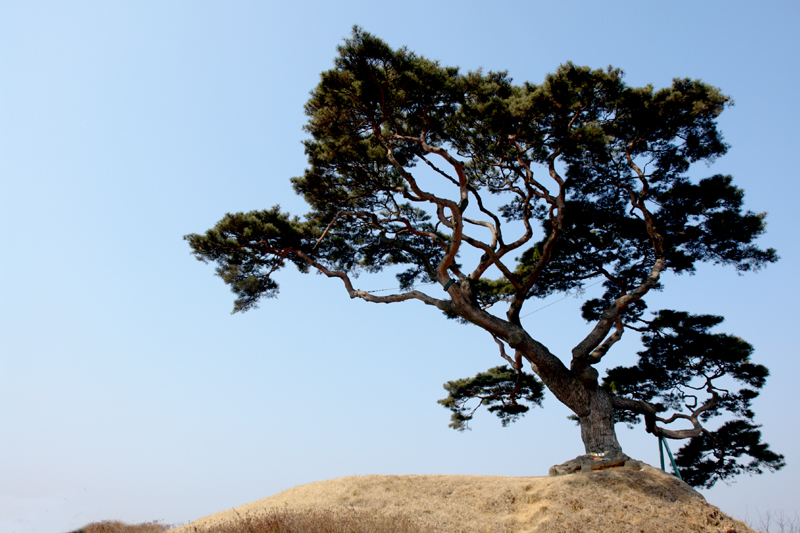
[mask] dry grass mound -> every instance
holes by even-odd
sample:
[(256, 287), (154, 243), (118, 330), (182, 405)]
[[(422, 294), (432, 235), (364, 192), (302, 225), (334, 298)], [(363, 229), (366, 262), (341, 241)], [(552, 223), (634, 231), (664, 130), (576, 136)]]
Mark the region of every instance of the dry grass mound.
[[(697, 532), (720, 533), (755, 533), (743, 523), (726, 516), (685, 483), (652, 467), (645, 466), (643, 470), (621, 468), (551, 477), (451, 476), (428, 475), (410, 476), (356, 476), (318, 482), (293, 488), (271, 497), (207, 517), (170, 531), (174, 533), (216, 532), (223, 533), (355, 532), (540, 533), (565, 532), (584, 533), (676, 533)], [(308, 523), (297, 528), (270, 528), (263, 526), (269, 521), (307, 519)], [(356, 524), (374, 521), (370, 529), (356, 529)]]

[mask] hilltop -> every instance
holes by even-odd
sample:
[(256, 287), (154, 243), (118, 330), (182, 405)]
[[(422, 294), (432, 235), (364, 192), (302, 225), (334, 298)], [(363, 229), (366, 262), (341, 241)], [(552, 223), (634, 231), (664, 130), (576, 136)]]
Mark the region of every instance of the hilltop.
[(414, 527), (403, 531), (463, 533), (549, 533), (553, 532), (598, 533), (674, 533), (697, 532), (720, 533), (756, 533), (744, 523), (726, 516), (687, 484), (655, 468), (645, 466), (640, 470), (617, 468), (559, 476), (529, 477), (423, 475), (396, 476), (378, 475), (354, 476), (313, 483), (292, 488), (276, 495), (209, 516), (170, 531), (170, 533), (191, 533), (227, 529), (232, 532), (245, 520), (282, 512), (324, 512), (330, 515), (366, 515), (401, 519)]

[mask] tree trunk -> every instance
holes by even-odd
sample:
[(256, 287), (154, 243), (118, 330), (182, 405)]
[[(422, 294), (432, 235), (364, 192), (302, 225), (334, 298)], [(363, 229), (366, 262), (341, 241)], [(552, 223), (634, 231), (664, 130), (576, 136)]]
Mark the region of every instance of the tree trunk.
[(586, 391), (589, 401), (589, 405), (579, 411), (587, 414), (579, 417), (582, 439), (584, 443), (586, 453), (564, 463), (551, 467), (549, 475), (560, 475), (580, 471), (588, 472), (605, 468), (627, 465), (638, 468), (642, 465), (637, 461), (633, 461), (623, 453), (614, 429), (614, 411), (608, 394), (603, 390), (595, 387)]
[[(532, 368), (545, 385), (558, 399), (578, 416), (586, 454), (561, 465), (554, 466), (550, 473), (560, 474), (587, 468), (591, 470), (624, 464), (629, 458), (623, 453), (614, 429), (615, 412), (609, 394), (599, 386), (597, 370), (590, 366), (577, 375), (569, 369), (543, 345), (533, 339), (523, 329), (503, 321), (481, 310), (476, 313), (462, 313), (465, 318), (500, 337), (531, 363)], [(465, 305), (461, 310), (474, 311), (474, 306)]]
[(617, 439), (614, 427), (614, 411), (609, 397), (603, 389), (597, 389), (592, 392), (590, 397), (589, 414), (585, 416), (580, 416), (579, 420), (581, 431), (581, 435), (587, 454), (600, 454), (615, 455), (621, 452), (621, 447)]

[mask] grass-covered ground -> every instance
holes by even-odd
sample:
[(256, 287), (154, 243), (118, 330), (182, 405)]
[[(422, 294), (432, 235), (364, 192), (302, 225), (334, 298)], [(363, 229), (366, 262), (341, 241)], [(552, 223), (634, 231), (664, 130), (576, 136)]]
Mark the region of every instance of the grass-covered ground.
[[(428, 527), (424, 527), (409, 518), (383, 516), (377, 513), (359, 512), (339, 513), (335, 514), (331, 511), (305, 511), (275, 510), (266, 515), (255, 517), (243, 517), (238, 523), (213, 526), (209, 529), (203, 529), (203, 533), (440, 533)], [(90, 524), (73, 533), (163, 533), (171, 528), (166, 525), (155, 522), (131, 525), (116, 521), (105, 521)]]
[(552, 477), (450, 476), (353, 476), (303, 485), (255, 502), (199, 519), (189, 524), (171, 527), (157, 522), (129, 525), (118, 522), (96, 522), (83, 527), (79, 533), (262, 533), (638, 533), (757, 533), (800, 533), (800, 518), (774, 512), (752, 512), (747, 518), (749, 525), (729, 517), (710, 504), (696, 491), (676, 478), (652, 467), (640, 469), (614, 468), (596, 472)]

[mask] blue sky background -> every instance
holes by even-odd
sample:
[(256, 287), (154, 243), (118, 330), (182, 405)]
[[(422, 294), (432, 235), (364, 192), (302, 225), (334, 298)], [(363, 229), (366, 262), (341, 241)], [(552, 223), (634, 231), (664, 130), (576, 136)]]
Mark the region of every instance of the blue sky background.
[[(447, 428), (449, 413), (434, 402), (443, 396), (442, 383), (503, 363), (491, 338), (418, 303), (377, 306), (349, 299), (338, 281), (284, 271), (280, 298), (244, 315), (230, 315), (233, 297), (209, 267), (193, 260), (182, 235), (205, 231), (226, 213), (280, 205), (297, 214), (307, 211), (287, 180), (304, 170), (302, 107), (322, 71), (331, 67), (336, 47), (356, 24), (398, 46), (464, 69), (508, 70), (515, 80), (538, 82), (564, 62), (623, 68), (631, 85), (668, 85), (673, 77), (702, 78), (732, 96), (736, 103), (719, 120), (731, 153), (697, 174), (730, 173), (745, 190), (749, 209), (768, 212), (768, 231), (760, 244), (777, 248), (783, 260), (756, 275), (737, 276), (731, 269), (703, 267), (695, 277), (666, 278), (667, 290), (649, 302), (652, 309), (667, 307), (726, 315), (722, 330), (745, 337), (773, 373), (755, 406), (766, 439), (789, 463), (780, 473), (747, 478), (703, 492), (709, 501), (735, 517), (753, 519), (768, 509), (796, 513), (800, 452), (797, 433), (800, 365), (797, 355), (798, 250), (797, 103), (800, 9), (795, 2), (540, 2), (410, 1), (402, 2), (53, 2), (0, 2), (0, 530), (11, 533), (64, 532), (96, 520), (186, 522), (308, 482), (356, 474), (450, 474), (545, 475), (549, 466), (583, 453), (578, 430), (554, 398), (506, 430), (491, 416), (479, 416), (464, 435)], [(525, 326), (556, 353), (564, 354), (588, 329), (576, 314), (581, 301), (569, 297), (525, 318)], [(656, 438), (618, 427), (626, 453), (657, 465)], [(631, 337), (609, 355), (611, 365), (631, 362), (638, 346)], [(360, 289), (394, 287), (391, 275), (358, 278)]]

